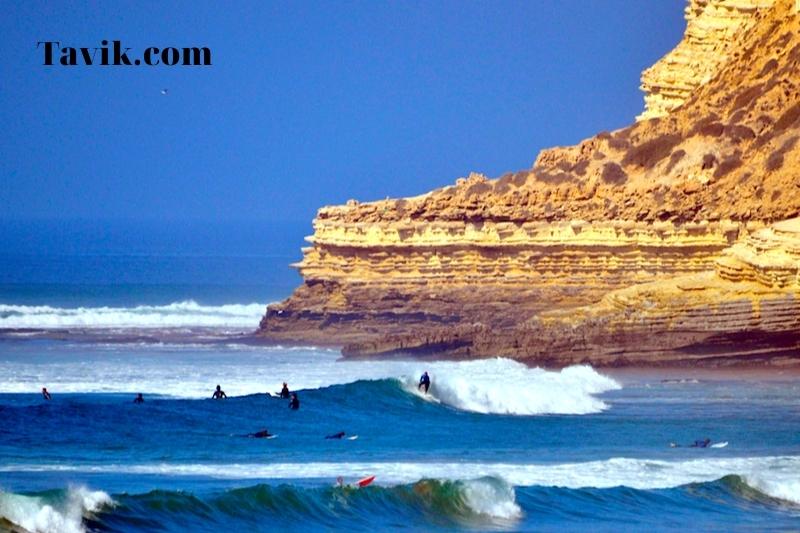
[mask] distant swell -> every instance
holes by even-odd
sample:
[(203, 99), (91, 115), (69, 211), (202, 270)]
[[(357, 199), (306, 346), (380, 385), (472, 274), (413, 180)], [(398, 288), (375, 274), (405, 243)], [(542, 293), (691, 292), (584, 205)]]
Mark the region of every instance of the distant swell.
[(171, 476), (182, 477), (186, 476), (244, 480), (323, 479), (333, 480), (340, 475), (358, 478), (368, 475), (376, 475), (378, 484), (405, 484), (428, 478), (447, 480), (473, 479), (485, 476), (500, 478), (515, 486), (533, 486), (601, 489), (622, 486), (640, 490), (665, 489), (696, 483), (706, 483), (729, 476), (739, 476), (750, 486), (772, 497), (800, 504), (800, 496), (797, 475), (800, 470), (800, 456), (779, 456), (775, 457), (709, 458), (678, 461), (668, 461), (652, 459), (617, 458), (575, 463), (535, 464), (461, 462), (350, 462), (344, 463), (322, 462), (241, 464), (165, 464), (154, 463), (135, 465), (14, 465), (0, 466), (0, 472), (67, 472)]
[(10, 329), (15, 328), (55, 329), (62, 328), (156, 328), (199, 327), (223, 327), (255, 329), (267, 305), (259, 303), (243, 304), (231, 304), (215, 306), (202, 305), (190, 300), (158, 306), (146, 305), (131, 307), (88, 307), (66, 308), (45, 306), (12, 305), (0, 304), (0, 328)]

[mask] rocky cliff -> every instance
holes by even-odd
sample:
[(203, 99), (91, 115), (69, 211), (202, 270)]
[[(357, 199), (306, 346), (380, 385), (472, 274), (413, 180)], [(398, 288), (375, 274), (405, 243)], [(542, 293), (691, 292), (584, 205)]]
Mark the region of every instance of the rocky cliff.
[(584, 313), (631, 286), (696, 275), (735, 284), (760, 282), (724, 278), (722, 256), (739, 249), (772, 223), (800, 215), (800, 146), (800, 18), (790, 0), (692, 0), (687, 11), (687, 32), (679, 46), (643, 75), (647, 106), (643, 120), (613, 132), (603, 132), (574, 146), (543, 150), (532, 168), (490, 180), (476, 173), (452, 185), (418, 197), (322, 208), (314, 222), (314, 233), (298, 267), (305, 281), (288, 300), (268, 308), (259, 332), (268, 340), (348, 344), (347, 352), (362, 354), (400, 350), (468, 355), (506, 355), (563, 365), (577, 357), (611, 361), (588, 348), (574, 357), (563, 350), (530, 350), (530, 331), (543, 336), (564, 326), (548, 313)]

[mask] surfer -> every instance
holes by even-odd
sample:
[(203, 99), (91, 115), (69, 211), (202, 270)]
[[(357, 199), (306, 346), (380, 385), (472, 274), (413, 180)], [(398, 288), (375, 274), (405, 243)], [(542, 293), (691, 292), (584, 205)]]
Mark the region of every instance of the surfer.
[(425, 371), (420, 378), (418, 388), (420, 390), (422, 390), (424, 386), (424, 393), (426, 393), (427, 395), (430, 385), (430, 378), (427, 372), (428, 371)]
[(341, 439), (345, 437), (346, 433), (343, 431), (327, 436), (326, 435), (325, 439)]
[[(700, 440), (696, 440), (691, 444), (685, 447), (698, 448), (706, 448), (711, 447), (711, 439), (707, 438)], [(674, 442), (670, 442), (669, 445), (672, 448), (682, 447), (682, 445)]]
[(289, 408), (293, 410), (298, 410), (300, 406), (300, 402), (298, 398), (297, 393), (291, 393), (291, 399), (289, 403)]
[(44, 400), (49, 401), (52, 399), (50, 394), (47, 390), (46, 387), (43, 387), (42, 390), (42, 395)]
[(273, 434), (269, 433), (268, 429), (265, 428), (255, 433), (248, 435), (254, 438), (268, 438), (274, 436)]
[(141, 404), (145, 402), (144, 401), (142, 393), (138, 393), (134, 400), (133, 399), (133, 403), (137, 404)]
[(280, 392), (280, 398), (288, 399), (290, 396), (290, 392), (289, 390), (286, 382), (283, 382), (283, 384), (282, 388)]
[(218, 384), (212, 396), (212, 399), (223, 399), (227, 398), (227, 396), (225, 392), (221, 390), (221, 388), (219, 384)]

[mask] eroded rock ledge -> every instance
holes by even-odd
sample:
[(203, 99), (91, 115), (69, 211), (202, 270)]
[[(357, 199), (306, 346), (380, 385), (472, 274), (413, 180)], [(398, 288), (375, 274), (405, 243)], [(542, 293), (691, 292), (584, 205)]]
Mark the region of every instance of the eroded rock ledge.
[[(269, 307), (258, 332), (269, 341), (348, 345), (347, 353), (362, 355), (402, 351), (463, 356), (506, 355), (537, 363), (562, 364), (587, 360), (601, 364), (676, 362), (681, 346), (717, 346), (717, 357), (735, 361), (748, 359), (731, 339), (742, 335), (781, 349), (793, 345), (794, 328), (752, 329), (726, 315), (720, 330), (699, 331), (671, 328), (685, 308), (692, 321), (718, 300), (744, 317), (751, 312), (736, 291), (751, 291), (767, 314), (792, 312), (789, 302), (793, 233), (774, 223), (800, 216), (800, 19), (792, 1), (698, 0), (690, 2), (689, 28), (681, 46), (683, 75), (675, 58), (660, 61), (662, 74), (648, 74), (663, 95), (668, 84), (703, 64), (676, 108), (674, 102), (659, 104), (667, 115), (594, 136), (574, 146), (542, 150), (532, 168), (490, 179), (474, 173), (450, 186), (415, 197), (321, 208), (314, 222), (314, 233), (298, 267), (305, 281), (287, 301)], [(635, 357), (625, 346), (641, 347), (640, 334), (668, 339)], [(633, 316), (647, 327), (640, 331), (618, 317)], [(654, 301), (652, 321), (640, 312)], [(644, 295), (662, 290), (662, 300)], [(707, 288), (686, 291), (687, 283)], [(783, 289), (773, 285), (772, 279), (785, 281)], [(758, 271), (758, 260), (768, 266)]]
[[(439, 335), (414, 345), (409, 338), (396, 338), (392, 344), (401, 344), (407, 353), (422, 354), (432, 351), (452, 357), (502, 355), (557, 365), (588, 363), (603, 366), (646, 365), (698, 365), (721, 366), (768, 364), (775, 366), (797, 365), (800, 357), (800, 219), (793, 219), (756, 232), (725, 251), (715, 263), (715, 269), (698, 274), (670, 278), (610, 292), (598, 303), (574, 309), (547, 311), (509, 331), (499, 333), (483, 325), (476, 325), (456, 331), (440, 331)], [(346, 351), (352, 355), (381, 352), (381, 343), (347, 346)]]

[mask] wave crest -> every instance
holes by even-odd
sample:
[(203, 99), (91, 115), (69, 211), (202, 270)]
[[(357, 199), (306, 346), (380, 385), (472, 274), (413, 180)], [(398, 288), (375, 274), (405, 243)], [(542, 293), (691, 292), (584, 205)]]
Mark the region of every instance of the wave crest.
[(428, 396), (418, 391), (416, 379), (409, 377), (400, 378), (404, 389), (425, 399), (439, 402), (461, 410), (487, 414), (535, 415), (545, 414), (587, 414), (600, 412), (609, 406), (594, 395), (621, 388), (616, 381), (597, 372), (589, 366), (572, 366), (559, 371), (547, 371), (537, 368), (530, 368), (519, 362), (500, 358), (466, 362), (457, 367), (431, 375), (432, 383)]
[(74, 487), (64, 491), (52, 491), (38, 495), (24, 495), (0, 491), (0, 516), (14, 524), (29, 531), (40, 533), (82, 533), (85, 529), (83, 524), (84, 516), (93, 514), (114, 504), (109, 495), (101, 491), (91, 491), (83, 487)]

